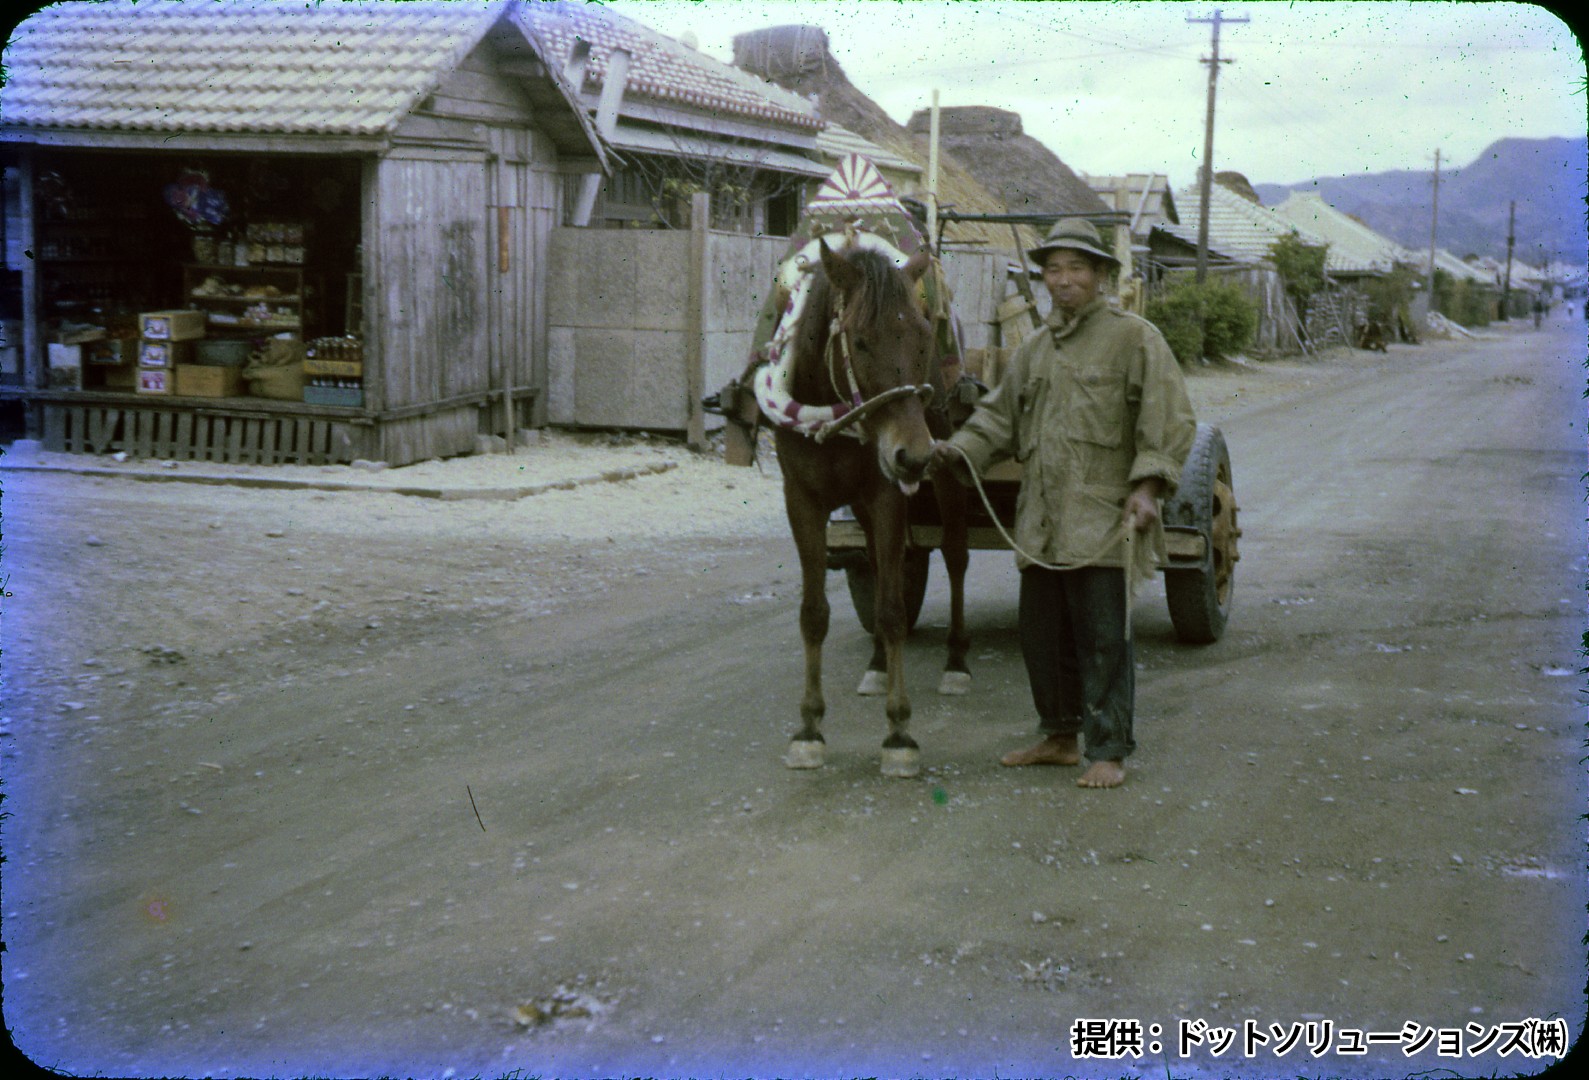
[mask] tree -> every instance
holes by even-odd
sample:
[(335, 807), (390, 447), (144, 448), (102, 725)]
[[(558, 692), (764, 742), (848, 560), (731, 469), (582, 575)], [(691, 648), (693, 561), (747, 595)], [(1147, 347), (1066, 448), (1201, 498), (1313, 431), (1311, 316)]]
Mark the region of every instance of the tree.
[(1295, 306), (1304, 335), (1311, 299), (1327, 287), (1328, 281), (1325, 268), (1329, 244), (1315, 245), (1306, 243), (1293, 231), (1272, 242), (1269, 252), (1270, 258), (1281, 278), (1287, 295)]

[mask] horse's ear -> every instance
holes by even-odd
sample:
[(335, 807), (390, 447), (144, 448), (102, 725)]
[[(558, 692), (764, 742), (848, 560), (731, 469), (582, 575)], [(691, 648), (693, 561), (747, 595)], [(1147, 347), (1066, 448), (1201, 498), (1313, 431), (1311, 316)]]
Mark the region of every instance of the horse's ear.
[(858, 271), (846, 260), (831, 250), (823, 238), (819, 238), (819, 249), (821, 261), (830, 283), (842, 293), (849, 293), (859, 286), (862, 279)]
[(911, 281), (916, 282), (921, 280), (931, 265), (932, 257), (930, 250), (923, 246), (914, 252), (903, 268), (903, 272)]

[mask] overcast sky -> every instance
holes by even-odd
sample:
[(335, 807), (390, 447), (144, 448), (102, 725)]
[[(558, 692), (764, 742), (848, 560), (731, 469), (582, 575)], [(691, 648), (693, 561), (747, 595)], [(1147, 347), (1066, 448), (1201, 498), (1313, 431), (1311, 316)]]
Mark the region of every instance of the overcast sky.
[(1019, 112), (1026, 130), (1079, 172), (1167, 171), (1176, 188), (1193, 182), (1202, 157), (1211, 27), (1187, 18), (1248, 18), (1221, 30), (1219, 83), (1213, 158), (1216, 169), (1241, 171), (1255, 184), (1399, 169), (1430, 169), (1438, 147), (1443, 166), (1465, 166), (1498, 137), (1585, 136), (1584, 58), (1573, 32), (1547, 8), (1530, 4), (1378, 0), (1284, 3), (1081, 2), (1060, 0), (608, 0), (607, 5), (675, 38), (693, 31), (703, 52), (728, 62), (733, 34), (773, 24), (817, 24), (827, 32), (833, 54), (853, 84), (902, 124), (938, 90), (941, 106), (990, 105)]

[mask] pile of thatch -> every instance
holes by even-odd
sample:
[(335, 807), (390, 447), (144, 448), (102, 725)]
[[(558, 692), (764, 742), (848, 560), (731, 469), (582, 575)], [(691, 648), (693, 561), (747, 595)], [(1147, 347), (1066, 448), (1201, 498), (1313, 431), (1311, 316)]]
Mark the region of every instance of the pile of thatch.
[[(815, 26), (777, 26), (735, 36), (734, 65), (814, 100), (823, 117), (927, 169), (930, 147), (925, 127), (919, 136), (890, 118), (885, 111), (852, 84), (829, 49), (825, 32)], [(960, 159), (940, 153), (938, 183), (939, 205), (944, 208), (972, 214), (1001, 214), (1009, 209)], [(947, 243), (1013, 253), (1018, 242), (1007, 225), (956, 223), (943, 234)], [(1022, 227), (1018, 243), (1023, 247), (1035, 245), (1041, 234)]]
[[(954, 107), (939, 110), (939, 144), (1003, 202), (1012, 213), (1054, 215), (1097, 215), (1106, 221), (1110, 208), (1082, 179), (1041, 142), (1024, 133), (1019, 113), (988, 107)], [(930, 110), (922, 109), (913, 114), (907, 129), (914, 135), (925, 138), (930, 130)]]

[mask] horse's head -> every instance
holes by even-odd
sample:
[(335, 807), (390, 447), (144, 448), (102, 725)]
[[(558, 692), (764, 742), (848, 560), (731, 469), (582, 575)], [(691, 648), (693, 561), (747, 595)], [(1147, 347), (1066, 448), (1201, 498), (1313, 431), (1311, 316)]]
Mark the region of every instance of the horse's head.
[[(824, 242), (820, 244), (821, 262), (835, 299), (840, 333), (828, 348), (839, 350), (839, 363), (847, 355), (860, 397), (868, 403), (899, 387), (932, 387), (938, 370), (933, 330), (916, 287), (930, 266), (930, 253), (923, 247), (900, 269), (886, 255), (863, 248), (834, 252)], [(913, 493), (924, 475), (933, 441), (927, 425), (926, 402), (918, 392), (883, 400), (864, 411), (856, 421), (875, 446), (882, 474), (908, 494)]]

